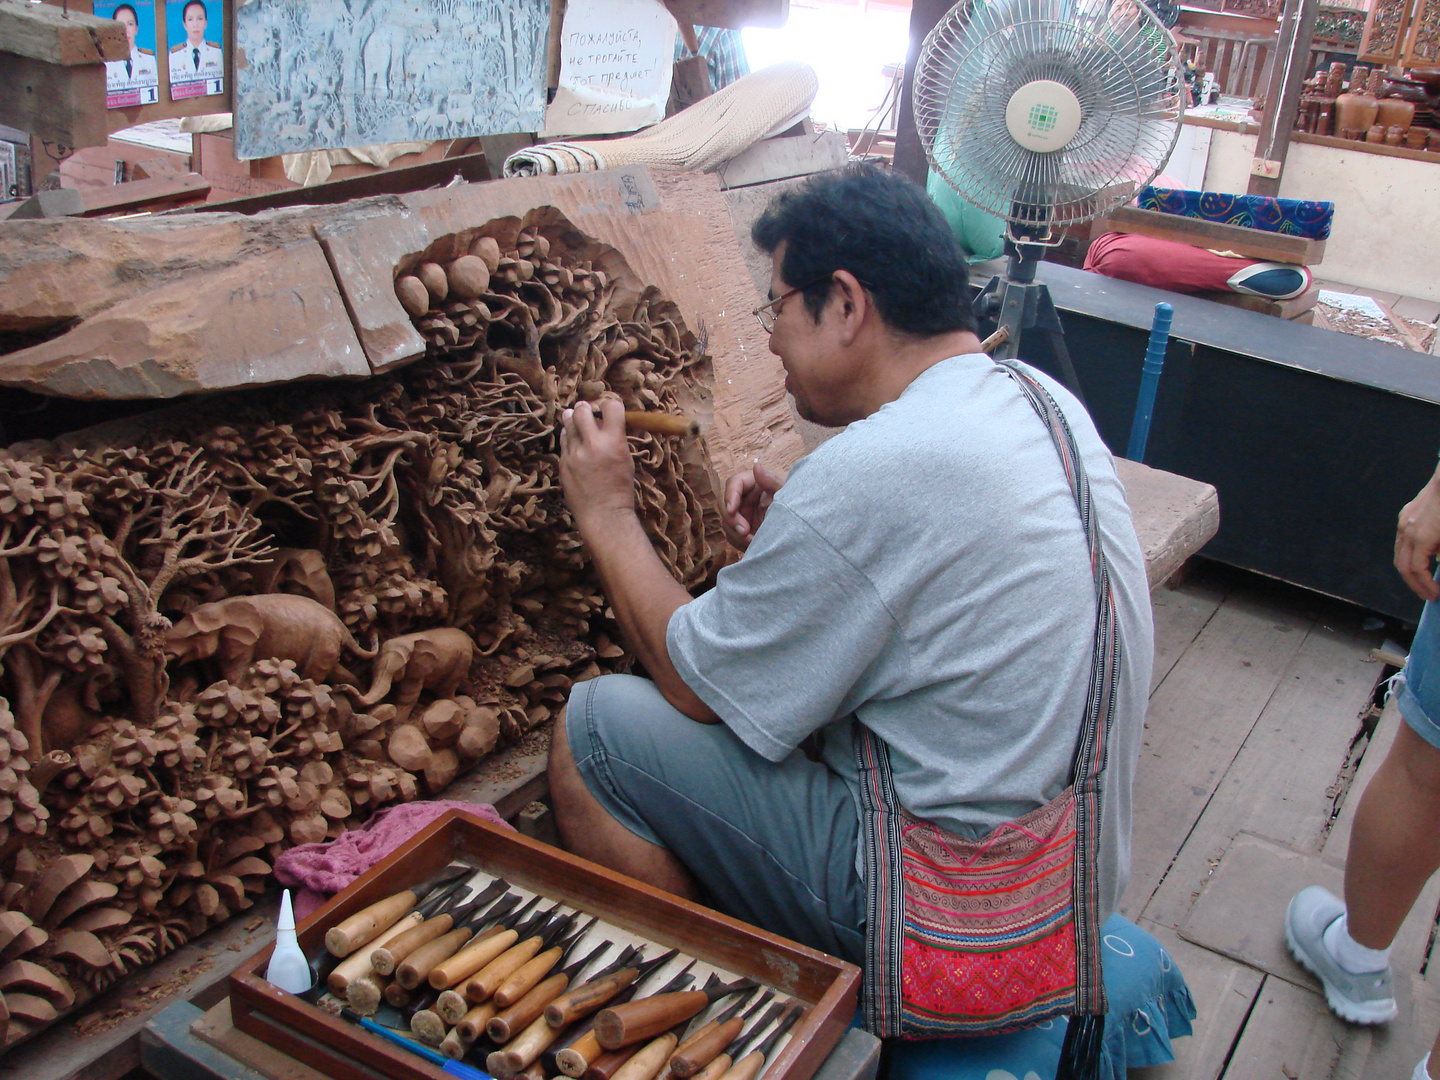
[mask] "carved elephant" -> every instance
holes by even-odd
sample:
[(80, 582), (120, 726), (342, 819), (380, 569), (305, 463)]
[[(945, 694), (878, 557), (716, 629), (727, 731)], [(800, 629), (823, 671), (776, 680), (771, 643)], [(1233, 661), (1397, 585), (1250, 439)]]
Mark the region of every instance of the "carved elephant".
[(362, 649), (336, 614), (311, 598), (286, 594), (265, 594), (232, 597), (199, 606), (167, 631), (165, 650), (167, 657), (183, 662), (216, 659), (221, 677), (235, 684), (243, 675), (247, 667), (257, 659), (293, 659), (301, 676), (319, 681), (355, 683), (355, 677), (339, 663), (341, 652), (346, 649), (363, 658), (374, 657), (375, 651)]
[(374, 679), (370, 690), (355, 700), (357, 705), (367, 707), (379, 703), (395, 687), (397, 719), (402, 723), (407, 719), (423, 690), (429, 690), (438, 698), (453, 698), (461, 679), (468, 674), (475, 650), (474, 643), (468, 634), (458, 629), (440, 628), (391, 638), (381, 645), (374, 667)]

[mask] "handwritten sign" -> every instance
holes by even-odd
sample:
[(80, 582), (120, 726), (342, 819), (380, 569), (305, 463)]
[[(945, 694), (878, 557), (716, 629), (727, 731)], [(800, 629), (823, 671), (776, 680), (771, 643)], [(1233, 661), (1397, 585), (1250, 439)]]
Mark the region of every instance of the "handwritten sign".
[(544, 136), (594, 134), (631, 131), (661, 121), (669, 95), (677, 26), (661, 0), (570, 0), (565, 14), (561, 43), (561, 69), (555, 99), (546, 110)]

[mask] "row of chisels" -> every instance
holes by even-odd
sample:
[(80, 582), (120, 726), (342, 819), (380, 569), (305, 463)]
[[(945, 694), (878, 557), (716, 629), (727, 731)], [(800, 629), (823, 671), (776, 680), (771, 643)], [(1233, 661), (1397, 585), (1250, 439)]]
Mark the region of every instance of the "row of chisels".
[(466, 866), (453, 865), (424, 885), (393, 894), (326, 930), (324, 954), (311, 960), (317, 984), (308, 996), (317, 1004), (402, 1043), (408, 1039), (502, 1080), (757, 1080), (805, 1011), (801, 1002), (778, 998), (776, 991), (636, 938), (598, 919)]

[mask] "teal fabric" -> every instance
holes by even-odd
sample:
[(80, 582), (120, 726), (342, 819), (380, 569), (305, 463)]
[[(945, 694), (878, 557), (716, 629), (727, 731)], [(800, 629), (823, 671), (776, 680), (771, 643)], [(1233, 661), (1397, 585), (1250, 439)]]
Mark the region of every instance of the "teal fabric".
[(972, 262), (985, 261), (1002, 255), (1006, 220), (982, 210), (964, 199), (939, 176), (932, 171), (928, 175), (926, 187), (928, 195), (941, 211), (966, 253), (968, 260)]
[[(1128, 1070), (1174, 1061), (1173, 1039), (1191, 1034), (1196, 1009), (1189, 989), (1173, 959), (1152, 935), (1115, 913), (1102, 927), (1104, 976), (1110, 1009), (1106, 1018), (1100, 1080), (1125, 1080)], [(982, 1039), (951, 1039), (892, 1043), (888, 1080), (1036, 1080), (1055, 1076), (1067, 1024), (1062, 1018), (1011, 1034)]]

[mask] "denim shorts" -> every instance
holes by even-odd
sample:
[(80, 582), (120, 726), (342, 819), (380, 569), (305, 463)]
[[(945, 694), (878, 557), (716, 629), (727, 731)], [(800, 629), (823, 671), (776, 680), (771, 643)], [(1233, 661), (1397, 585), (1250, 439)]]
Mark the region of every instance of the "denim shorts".
[(1440, 691), (1440, 613), (1435, 602), (1427, 602), (1414, 638), (1405, 667), (1395, 681), (1396, 702), (1403, 718), (1416, 734), (1433, 746), (1440, 748)]
[(862, 884), (854, 866), (859, 824), (854, 800), (843, 778), (797, 751), (776, 764), (749, 750), (724, 724), (698, 724), (672, 707), (650, 681), (627, 675), (606, 675), (573, 687), (566, 719), (571, 754), (588, 788), (605, 810), (632, 833), (671, 852), (688, 868), (716, 909), (785, 937), (859, 964), (864, 956), (865, 899)]

